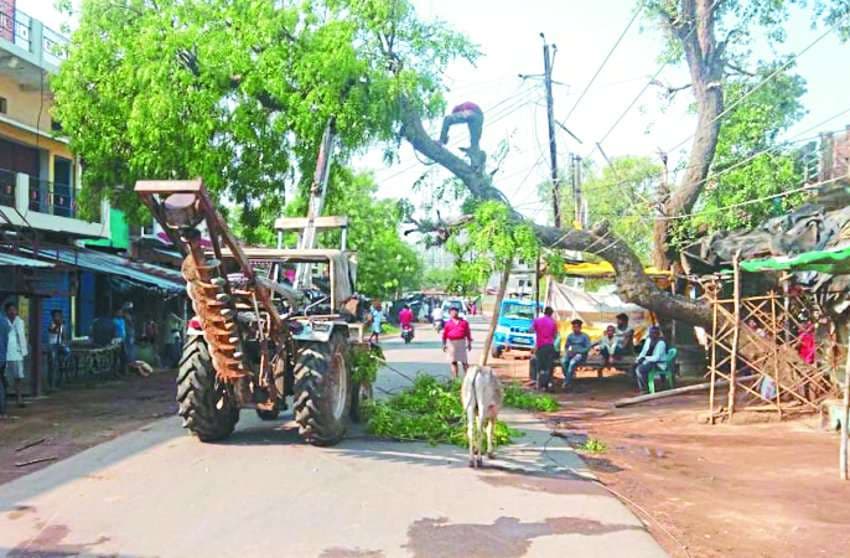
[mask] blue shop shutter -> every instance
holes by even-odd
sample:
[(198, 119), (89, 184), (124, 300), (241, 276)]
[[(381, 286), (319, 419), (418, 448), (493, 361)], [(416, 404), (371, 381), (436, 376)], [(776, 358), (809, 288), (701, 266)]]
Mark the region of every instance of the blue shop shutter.
[(80, 273), (78, 297), (77, 329), (76, 333), (79, 337), (89, 335), (95, 316), (95, 310), (96, 274), (92, 272), (84, 271)]
[[(44, 299), (42, 307), (42, 314), (40, 318), (40, 332), (42, 343), (47, 343), (47, 328), (51, 320), (51, 312), (56, 309), (62, 311), (67, 326), (70, 320), (70, 297), (66, 296), (58, 296)], [(68, 292), (69, 286), (69, 275), (66, 271), (62, 273), (52, 273), (39, 280), (40, 289), (61, 292)]]

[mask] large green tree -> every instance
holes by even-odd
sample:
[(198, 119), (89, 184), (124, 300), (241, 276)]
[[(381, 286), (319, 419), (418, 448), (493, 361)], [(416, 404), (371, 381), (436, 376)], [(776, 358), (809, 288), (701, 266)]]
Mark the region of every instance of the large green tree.
[(321, 134), (329, 118), (334, 117), (341, 158), (376, 141), (395, 141), (400, 103), (426, 117), (442, 113), (442, 73), (448, 61), (477, 54), (468, 41), (442, 24), (420, 22), (407, 2), (390, 0), (265, 1), (250, 0), (82, 0), (79, 26), (72, 36), (68, 58), (52, 84), (57, 103), (56, 115), (69, 135), (72, 148), (85, 159), (84, 204), (93, 209), (101, 196), (108, 195), (137, 218), (139, 205), (131, 187), (138, 178), (202, 177), (212, 191), (240, 207), (239, 217), (251, 226), (283, 210), (287, 181), (310, 181)]

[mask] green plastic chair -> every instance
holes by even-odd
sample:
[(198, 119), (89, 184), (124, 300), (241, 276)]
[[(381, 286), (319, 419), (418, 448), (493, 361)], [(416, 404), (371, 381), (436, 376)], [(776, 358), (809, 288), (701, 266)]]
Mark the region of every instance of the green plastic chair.
[(647, 375), (648, 393), (652, 394), (655, 393), (655, 379), (658, 377), (666, 377), (666, 379), (670, 389), (675, 387), (675, 363), (678, 352), (677, 348), (670, 348), (667, 352), (665, 362), (667, 368), (663, 370), (655, 366)]

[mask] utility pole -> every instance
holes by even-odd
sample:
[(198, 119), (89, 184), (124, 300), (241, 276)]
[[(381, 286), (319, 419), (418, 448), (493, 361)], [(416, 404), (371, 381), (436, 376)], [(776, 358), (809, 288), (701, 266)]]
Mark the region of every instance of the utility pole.
[(556, 45), (549, 45), (546, 41), (545, 36), (542, 32), (540, 35), (543, 40), (544, 72), (544, 83), (546, 94), (547, 113), (550, 159), (551, 177), (553, 189), (553, 203), (554, 225), (559, 228), (562, 226), (561, 204), (560, 191), (560, 182), (558, 174), (557, 155), (554, 112), (552, 88), (552, 68), (557, 50)]
[(580, 229), (586, 228), (587, 224), (587, 213), (582, 194), (581, 186), (582, 182), (581, 167), (582, 157), (574, 154), (571, 157), (573, 198), (575, 209), (574, 214), (575, 222), (575, 226)]

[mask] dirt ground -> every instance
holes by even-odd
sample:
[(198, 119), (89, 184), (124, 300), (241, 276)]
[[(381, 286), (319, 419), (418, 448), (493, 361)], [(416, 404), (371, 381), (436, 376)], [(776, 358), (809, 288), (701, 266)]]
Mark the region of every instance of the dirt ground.
[[(133, 375), (121, 380), (110, 381), (90, 386), (71, 386), (47, 397), (27, 401), (28, 406), (22, 409), (16, 408), (13, 398), (9, 400), (8, 412), (10, 418), (0, 421), (0, 484), (47, 466), (52, 462), (46, 462), (20, 467), (16, 463), (51, 457), (61, 460), (88, 448), (135, 429), (157, 418), (175, 414), (174, 371), (161, 371), (145, 378)], [(43, 439), (44, 441), (27, 449), (15, 451), (25, 445)]]
[[(554, 429), (564, 434), (579, 447), (589, 436), (605, 444), (605, 451), (582, 454), (602, 483), (624, 500), (645, 523), (671, 556), (715, 557), (850, 556), (850, 483), (838, 479), (838, 435), (820, 430), (818, 416), (769, 423), (708, 425), (698, 420), (707, 410), (707, 393), (680, 396), (616, 410), (612, 404), (616, 399), (637, 394), (623, 374), (611, 374), (601, 379), (581, 371), (571, 394), (557, 393), (563, 409), (549, 416)], [(502, 365), (503, 374), (520, 379), (527, 379), (527, 360)]]

